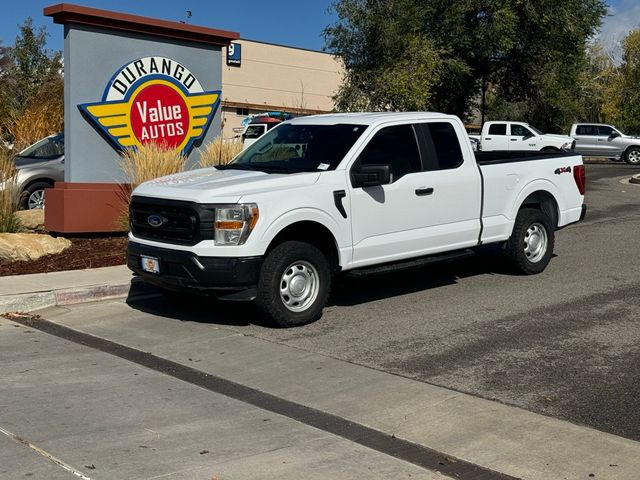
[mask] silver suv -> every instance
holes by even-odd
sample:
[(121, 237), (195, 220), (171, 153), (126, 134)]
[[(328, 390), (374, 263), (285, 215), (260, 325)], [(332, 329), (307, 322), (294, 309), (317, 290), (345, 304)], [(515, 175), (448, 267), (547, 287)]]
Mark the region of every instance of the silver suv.
[(626, 135), (613, 126), (604, 124), (588, 123), (572, 124), (570, 135), (576, 140), (575, 152), (579, 153), (585, 156), (594, 156), (605, 157), (617, 160), (623, 160), (632, 165), (640, 165), (640, 138)]
[(31, 145), (14, 157), (14, 161), (17, 171), (17, 183), (20, 193), (20, 209), (40, 209), (44, 207), (44, 189), (53, 187), (55, 182), (64, 180), (64, 133), (58, 133), (45, 138)]

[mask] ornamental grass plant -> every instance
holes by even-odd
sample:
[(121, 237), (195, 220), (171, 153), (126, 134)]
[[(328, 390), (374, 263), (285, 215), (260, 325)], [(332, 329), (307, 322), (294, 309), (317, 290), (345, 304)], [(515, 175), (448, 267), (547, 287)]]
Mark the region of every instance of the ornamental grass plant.
[(220, 135), (212, 141), (206, 144), (200, 151), (200, 156), (199, 167), (210, 167), (218, 165), (226, 165), (237, 155), (242, 151), (243, 146), (241, 140), (233, 139), (223, 139)]
[(0, 147), (0, 233), (15, 233), (22, 230), (22, 225), (16, 214), (19, 206), (19, 192), (17, 188), (16, 179), (17, 173), (10, 154), (6, 149)]
[(125, 150), (120, 161), (120, 166), (125, 181), (120, 184), (119, 195), (122, 202), (123, 210), (117, 221), (117, 227), (124, 232), (129, 229), (128, 206), (130, 202), (132, 191), (140, 184), (156, 178), (182, 172), (185, 168), (187, 157), (164, 144), (152, 142), (133, 149)]

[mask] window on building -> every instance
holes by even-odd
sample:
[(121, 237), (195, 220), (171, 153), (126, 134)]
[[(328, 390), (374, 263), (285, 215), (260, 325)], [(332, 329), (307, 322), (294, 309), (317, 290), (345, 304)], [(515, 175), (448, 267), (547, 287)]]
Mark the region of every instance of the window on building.
[(247, 108), (242, 108), (238, 107), (237, 109), (236, 107), (236, 115), (241, 116), (245, 116), (245, 117), (249, 115), (249, 109)]

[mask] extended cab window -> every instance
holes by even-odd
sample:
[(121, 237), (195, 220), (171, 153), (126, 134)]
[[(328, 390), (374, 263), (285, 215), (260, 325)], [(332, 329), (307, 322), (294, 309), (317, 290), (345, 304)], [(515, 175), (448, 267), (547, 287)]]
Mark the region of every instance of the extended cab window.
[(597, 135), (597, 127), (592, 125), (578, 125), (576, 128), (576, 135), (580, 135), (589, 136)]
[(421, 135), (421, 145), (423, 153), (424, 170), (440, 170), (456, 168), (462, 164), (463, 158), (459, 139), (452, 124), (445, 122), (437, 122), (433, 123), (426, 123), (415, 125)]
[(532, 135), (532, 132), (522, 125), (512, 124), (511, 127), (511, 134), (512, 136), (523, 137), (528, 135)]
[(491, 135), (506, 135), (507, 129), (507, 125), (505, 124), (491, 124), (489, 128), (489, 132), (487, 132)]
[(393, 183), (405, 175), (411, 173), (416, 172), (421, 170), (421, 165), (419, 152), (414, 131), (412, 125), (398, 125), (384, 128), (377, 132), (365, 147), (359, 157), (357, 162), (361, 165), (390, 165)]

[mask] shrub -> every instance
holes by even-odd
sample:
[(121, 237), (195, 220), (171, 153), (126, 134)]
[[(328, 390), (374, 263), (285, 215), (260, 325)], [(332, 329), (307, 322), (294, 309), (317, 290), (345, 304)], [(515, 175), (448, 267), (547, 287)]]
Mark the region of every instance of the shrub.
[(21, 115), (10, 118), (6, 125), (6, 128), (13, 139), (14, 151), (19, 152), (28, 146), (49, 135), (63, 131), (63, 114), (60, 110), (57, 104), (51, 102), (34, 105), (26, 109)]
[(128, 230), (128, 207), (133, 189), (142, 183), (156, 178), (177, 173), (184, 170), (187, 157), (165, 145), (157, 143), (149, 143), (136, 149), (130, 149), (125, 151), (120, 162), (121, 169), (126, 183), (120, 184), (120, 196), (123, 206), (123, 211), (117, 222), (117, 227), (122, 230)]
[(0, 151), (0, 233), (14, 233), (22, 230), (22, 225), (16, 214), (19, 204), (19, 193), (15, 182), (17, 173), (13, 162), (8, 152), (3, 147)]
[(205, 145), (201, 152), (199, 164), (200, 167), (208, 167), (227, 164), (238, 154), (242, 151), (242, 142), (234, 139), (223, 139), (220, 135), (211, 142)]

